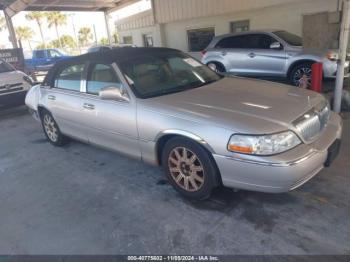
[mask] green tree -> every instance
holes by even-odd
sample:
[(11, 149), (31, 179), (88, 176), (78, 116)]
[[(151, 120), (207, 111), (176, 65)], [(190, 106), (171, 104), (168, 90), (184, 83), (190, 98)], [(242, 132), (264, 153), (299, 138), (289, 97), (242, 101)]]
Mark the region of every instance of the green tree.
[(84, 46), (88, 44), (93, 38), (93, 36), (91, 32), (91, 29), (87, 27), (83, 27), (79, 29), (78, 35), (79, 43)]
[(42, 25), (42, 21), (45, 16), (45, 13), (43, 12), (34, 11), (32, 12), (28, 12), (25, 16), (26, 19), (30, 21), (35, 21), (37, 24), (39, 28), (42, 41), (42, 42), (45, 48), (46, 45), (46, 42), (44, 37), (43, 34)]
[(63, 35), (59, 38), (61, 39), (56, 39), (50, 42), (49, 45), (52, 48), (61, 48), (61, 45), (63, 49), (69, 48), (73, 48), (77, 47), (77, 45), (73, 37), (69, 35)]
[(101, 38), (99, 42), (101, 45), (108, 45), (109, 43), (109, 42), (108, 38), (104, 37), (105, 38)]
[(31, 51), (32, 49), (30, 41), (32, 39), (33, 33), (34, 33), (30, 27), (26, 26), (20, 26), (15, 28), (15, 32), (18, 40), (21, 41), (27, 41), (30, 48)]
[(113, 35), (115, 45), (116, 44), (120, 43), (119, 42), (119, 35), (116, 31)]
[(0, 17), (0, 32), (6, 28), (6, 22), (5, 17), (1, 16)]
[(59, 42), (59, 47), (62, 48), (62, 43), (60, 42), (60, 38), (58, 30), (58, 27), (66, 24), (67, 22), (67, 15), (57, 11), (53, 11), (55, 12), (46, 12), (45, 14), (47, 21), (49, 29), (50, 28), (54, 26), (56, 31), (57, 38)]

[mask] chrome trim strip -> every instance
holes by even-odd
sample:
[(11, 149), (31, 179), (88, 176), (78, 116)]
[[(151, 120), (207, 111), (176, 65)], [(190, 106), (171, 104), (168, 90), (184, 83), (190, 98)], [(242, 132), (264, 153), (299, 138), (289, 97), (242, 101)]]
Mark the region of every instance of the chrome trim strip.
[(265, 166), (282, 167), (286, 167), (293, 166), (302, 162), (305, 161), (313, 156), (317, 153), (316, 151), (312, 151), (305, 156), (301, 158), (292, 161), (284, 162), (267, 162), (251, 160), (235, 157), (218, 155), (214, 154), (212, 155), (215, 157), (226, 158), (224, 159), (235, 161), (247, 163), (251, 164), (255, 164)]

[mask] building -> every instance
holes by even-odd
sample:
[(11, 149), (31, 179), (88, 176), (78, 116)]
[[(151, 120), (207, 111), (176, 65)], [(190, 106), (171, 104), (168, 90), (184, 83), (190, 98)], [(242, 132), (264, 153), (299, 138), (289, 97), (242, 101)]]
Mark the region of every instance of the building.
[(305, 44), (324, 48), (337, 48), (339, 31), (340, 13), (342, 1), (338, 0), (221, 0), (153, 0), (151, 9), (115, 22), (121, 42), (134, 44), (138, 46), (164, 46), (178, 49), (195, 54), (205, 48), (213, 36), (223, 34), (248, 30), (272, 28), (281, 29), (303, 36)]

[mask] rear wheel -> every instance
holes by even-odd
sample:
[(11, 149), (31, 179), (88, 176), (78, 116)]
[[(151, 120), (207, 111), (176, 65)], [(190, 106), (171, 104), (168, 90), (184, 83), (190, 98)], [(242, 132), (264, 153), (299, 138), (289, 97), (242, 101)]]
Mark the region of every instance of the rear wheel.
[(306, 85), (308, 90), (311, 86), (311, 82), (312, 64), (314, 63), (310, 62), (306, 62), (295, 66), (291, 71), (290, 76), (290, 80), (291, 84), (298, 87), (302, 86), (302, 82), (305, 81), (306, 81)]
[(162, 156), (162, 162), (166, 172), (166, 174), (171, 185), (179, 192), (186, 197), (203, 200), (210, 197), (212, 190), (216, 187), (218, 174), (215, 164), (207, 151), (203, 147), (192, 141), (181, 137), (177, 137), (169, 140), (165, 145)]
[(62, 134), (56, 122), (50, 112), (44, 109), (41, 112), (41, 121), (43, 128), (45, 134), (50, 143), (56, 146), (61, 146), (65, 145), (68, 141), (68, 138)]

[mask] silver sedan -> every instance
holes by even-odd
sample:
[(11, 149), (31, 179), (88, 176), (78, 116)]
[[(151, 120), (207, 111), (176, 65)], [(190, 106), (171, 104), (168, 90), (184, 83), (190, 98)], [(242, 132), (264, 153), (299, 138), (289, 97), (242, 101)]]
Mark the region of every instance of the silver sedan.
[(329, 166), (339, 151), (342, 126), (340, 117), (331, 111), (327, 102), (322, 95), (306, 90), (269, 82), (232, 77), (223, 77), (191, 57), (179, 51), (165, 48), (130, 48), (87, 54), (61, 62), (51, 69), (43, 84), (35, 86), (27, 93), (26, 103), (31, 113), (42, 123), (43, 129), (49, 141), (56, 146), (62, 146), (67, 142), (69, 137), (119, 152), (151, 164), (163, 166), (170, 183), (177, 190), (185, 196), (200, 199), (209, 197), (213, 189), (221, 185), (233, 188), (267, 192), (284, 192), (297, 188), (313, 177), (325, 166)]

